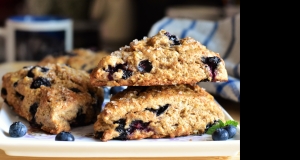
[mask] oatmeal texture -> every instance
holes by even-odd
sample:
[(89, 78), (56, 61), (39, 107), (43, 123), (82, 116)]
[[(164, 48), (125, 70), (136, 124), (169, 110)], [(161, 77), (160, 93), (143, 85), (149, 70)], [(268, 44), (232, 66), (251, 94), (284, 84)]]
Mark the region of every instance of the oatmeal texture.
[(200, 135), (204, 134), (208, 126), (219, 120), (224, 121), (225, 117), (221, 108), (215, 101), (213, 96), (197, 85), (182, 84), (180, 85), (151, 86), (145, 87), (135, 86), (131, 86), (111, 97), (110, 102), (107, 103), (103, 111), (98, 116), (97, 120), (94, 124), (95, 137), (103, 141), (108, 141), (113, 139), (128, 140), (150, 138), (156, 138), (173, 137), (193, 135)]
[(40, 128), (45, 131), (52, 134), (56, 134), (62, 131), (70, 131), (72, 126), (79, 126), (94, 123), (100, 111), (103, 100), (103, 89), (100, 87), (98, 88), (91, 85), (89, 79), (89, 75), (86, 71), (73, 69), (63, 64), (48, 64), (44, 66), (26, 66), (19, 70), (18, 71), (6, 73), (2, 78), (3, 84), (2, 82), (1, 96), (8, 105), (11, 106), (15, 113), (29, 121), (30, 125), (34, 127)]
[(219, 54), (209, 50), (199, 42), (190, 37), (179, 39), (175, 36), (164, 30), (162, 30), (153, 37), (145, 37), (140, 40), (133, 40), (129, 46), (125, 46), (107, 56), (103, 57), (99, 62), (96, 68), (93, 69), (90, 76), (91, 84), (95, 86), (143, 86), (164, 85), (187, 84), (194, 84), (201, 81), (221, 82), (229, 80), (223, 59), (219, 55)]

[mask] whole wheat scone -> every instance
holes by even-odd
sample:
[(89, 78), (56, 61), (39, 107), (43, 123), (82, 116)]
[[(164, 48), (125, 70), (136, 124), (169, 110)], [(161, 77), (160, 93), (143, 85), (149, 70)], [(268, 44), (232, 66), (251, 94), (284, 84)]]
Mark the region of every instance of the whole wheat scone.
[(109, 53), (105, 51), (100, 51), (96, 52), (89, 49), (81, 48), (79, 48), (75, 49), (70, 52), (65, 53), (65, 55), (63, 55), (55, 57), (51, 55), (46, 56), (46, 57), (36, 64), (42, 66), (47, 64), (48, 63), (56, 63), (65, 64), (75, 69), (84, 70), (88, 72), (89, 73), (93, 72), (92, 71), (97, 65), (102, 58), (108, 55), (109, 55)]
[(97, 67), (91, 72), (91, 83), (95, 86), (144, 86), (163, 85), (186, 84), (194, 84), (201, 81), (209, 81), (213, 82), (222, 81), (227, 81), (228, 77), (223, 59), (216, 53), (209, 50), (199, 42), (190, 37), (179, 39), (175, 36), (164, 30), (162, 30), (154, 36), (149, 38), (145, 37), (141, 40), (135, 40), (130, 43), (130, 46), (121, 47), (120, 50), (112, 52), (109, 56), (102, 58)]
[(30, 66), (24, 67), (18, 71), (6, 73), (2, 78), (2, 83), (1, 96), (8, 105), (11, 106), (14, 112), (28, 121), (32, 127), (39, 128), (51, 134), (56, 134), (62, 131), (70, 131), (71, 127), (76, 126), (80, 126), (94, 123), (101, 109), (104, 98), (103, 88), (90, 86), (89, 78), (89, 74), (85, 71), (73, 69), (63, 64), (48, 64), (44, 66)]
[(174, 137), (192, 135), (201, 135), (205, 133), (207, 128), (219, 120), (224, 121), (225, 117), (222, 108), (218, 105), (213, 96), (197, 85), (182, 84), (180, 85), (158, 86), (131, 86), (124, 90), (112, 96), (110, 101), (106, 104), (104, 109), (98, 116), (97, 120), (94, 124), (94, 136), (102, 141), (106, 141), (114, 139), (123, 140), (132, 140), (136, 139)]

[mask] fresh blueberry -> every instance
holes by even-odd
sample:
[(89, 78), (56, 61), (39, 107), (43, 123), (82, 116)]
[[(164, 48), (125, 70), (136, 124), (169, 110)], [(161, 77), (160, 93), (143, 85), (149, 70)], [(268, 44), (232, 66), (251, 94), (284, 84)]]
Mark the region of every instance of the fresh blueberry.
[(73, 135), (69, 132), (61, 131), (63, 132), (58, 133), (55, 138), (55, 141), (74, 141), (75, 139)]
[(229, 138), (233, 138), (236, 133), (237, 130), (235, 126), (231, 125), (227, 125), (224, 127), (225, 131), (226, 129), (229, 135), (228, 139)]
[(22, 122), (18, 121), (16, 122), (15, 122), (11, 125), (9, 129), (9, 133), (10, 137), (23, 137), (27, 132), (27, 128)]
[(125, 89), (121, 86), (114, 86), (116, 87), (111, 87), (109, 91), (109, 94), (113, 95), (124, 90)]
[(215, 141), (223, 141), (228, 139), (229, 135), (227, 130), (223, 128), (218, 128), (213, 132), (212, 137), (212, 139)]

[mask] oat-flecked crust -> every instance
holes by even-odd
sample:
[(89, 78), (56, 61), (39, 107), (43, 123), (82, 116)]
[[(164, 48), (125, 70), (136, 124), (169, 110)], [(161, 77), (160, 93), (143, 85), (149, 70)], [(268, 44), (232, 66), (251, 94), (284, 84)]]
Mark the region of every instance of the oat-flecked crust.
[[(212, 124), (217, 120), (221, 120), (224, 121), (225, 117), (222, 109), (215, 101), (213, 96), (197, 85), (172, 85), (168, 86), (151, 86), (147, 87), (135, 86), (129, 87), (123, 91), (118, 93), (112, 97), (110, 102), (107, 103), (103, 111), (98, 116), (97, 120), (94, 124), (95, 135), (101, 135), (101, 137), (97, 137), (102, 141), (107, 141), (116, 138), (120, 136), (118, 121), (124, 118), (126, 123), (124, 129), (125, 130), (130, 130), (130, 125), (135, 121), (141, 120), (144, 123), (149, 123), (146, 129), (137, 129), (133, 132), (127, 134), (125, 139), (133, 140), (134, 139), (153, 138), (174, 137), (192, 135), (200, 135), (204, 133), (207, 125)], [(150, 110), (156, 110), (167, 105), (168, 105), (167, 109), (159, 115), (158, 115)]]
[[(218, 53), (209, 50), (199, 42), (190, 37), (179, 39), (180, 44), (176, 44), (166, 36), (166, 31), (162, 30), (153, 37), (145, 37), (141, 40), (135, 40), (130, 43), (130, 46), (125, 46), (105, 57), (100, 60), (97, 67), (92, 72), (90, 76), (91, 84), (95, 86), (142, 86), (163, 85), (186, 84), (194, 84), (201, 81), (207, 81), (218, 82), (227, 81), (228, 77), (224, 62)], [(109, 73), (107, 70), (111, 67), (117, 66), (119, 64), (126, 64), (127, 69), (132, 71), (132, 75), (127, 78), (122, 78), (123, 72), (121, 69), (112, 74), (113, 80), (109, 79)], [(138, 68), (139, 62), (147, 60), (151, 63), (152, 67), (151, 72), (140, 72)], [(203, 59), (210, 57), (217, 57), (221, 60), (213, 70), (210, 66), (203, 62)]]
[[(30, 122), (32, 126), (40, 128), (49, 133), (56, 134), (62, 131), (70, 131), (72, 126), (80, 126), (94, 123), (99, 113), (104, 99), (103, 98), (104, 93), (102, 88), (93, 87), (89, 81), (89, 75), (86, 71), (73, 69), (63, 64), (48, 64), (42, 67), (40, 66), (28, 66), (14, 72), (6, 73), (2, 78), (3, 82), (1, 92), (1, 96), (8, 105), (12, 107), (13, 111)], [(35, 87), (31, 86), (35, 83)]]

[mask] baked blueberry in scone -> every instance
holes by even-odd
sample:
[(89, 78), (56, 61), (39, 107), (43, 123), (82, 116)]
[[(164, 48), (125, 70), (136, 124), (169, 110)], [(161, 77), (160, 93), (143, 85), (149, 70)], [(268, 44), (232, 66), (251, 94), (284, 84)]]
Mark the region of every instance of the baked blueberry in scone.
[(32, 127), (39, 128), (49, 133), (56, 134), (62, 131), (69, 131), (74, 126), (80, 126), (94, 123), (100, 111), (103, 100), (103, 90), (100, 86), (99, 88), (91, 86), (89, 79), (89, 75), (86, 71), (73, 69), (63, 64), (48, 64), (44, 66), (28, 66), (14, 72), (7, 72), (2, 78), (2, 83), (1, 96), (9, 106), (11, 106), (14, 112), (28, 121)]
[(181, 84), (182, 85), (156, 86), (131, 86), (112, 96), (109, 102), (105, 106), (104, 110), (99, 114), (97, 120), (94, 124), (94, 136), (102, 141), (117, 140), (132, 140), (136, 139), (174, 137), (193, 135), (201, 135), (205, 133), (208, 127), (220, 120), (224, 121), (225, 117), (221, 108), (214, 99), (214, 97), (197, 85)]
[(141, 40), (133, 40), (129, 46), (124, 46), (101, 59), (97, 66), (90, 75), (92, 85), (97, 86), (144, 86), (163, 85), (186, 84), (194, 84), (201, 81), (211, 81), (209, 82), (227, 81), (228, 77), (224, 61), (219, 55), (219, 54), (209, 50), (199, 42), (190, 37), (180, 39), (164, 30), (160, 30), (155, 36), (149, 37), (145, 37)]

